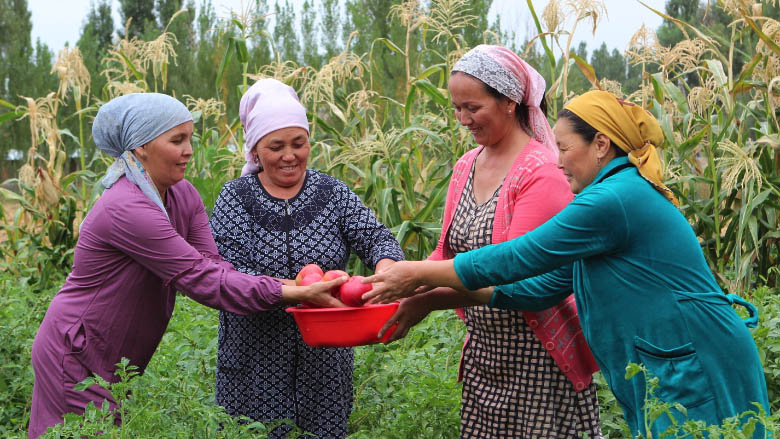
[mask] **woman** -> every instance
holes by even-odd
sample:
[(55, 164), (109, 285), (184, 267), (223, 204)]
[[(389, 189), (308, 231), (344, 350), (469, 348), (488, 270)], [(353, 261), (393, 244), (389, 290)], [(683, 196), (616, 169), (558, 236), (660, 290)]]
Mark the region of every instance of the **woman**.
[[(247, 163), (240, 178), (227, 183), (218, 197), (211, 219), (212, 231), (221, 255), (239, 270), (248, 273), (264, 273), (291, 280), (304, 265), (315, 262), (324, 270), (344, 270), (352, 248), (367, 266), (380, 271), (403, 257), (403, 252), (391, 233), (343, 182), (306, 167), (310, 150), (307, 114), (292, 88), (274, 79), (268, 78), (256, 82), (241, 98), (240, 116), (245, 132)], [(294, 319), (281, 308), (251, 316), (242, 316), (232, 312), (220, 312), (216, 399), (231, 415), (243, 415), (262, 422), (290, 419), (299, 427), (322, 438), (344, 438), (352, 406), (353, 352), (351, 348), (312, 348), (304, 344)], [(284, 437), (292, 427), (283, 425), (273, 430), (271, 437)]]
[[(755, 308), (735, 295), (723, 295), (706, 263), (698, 241), (661, 177), (661, 165), (656, 148), (664, 139), (658, 122), (645, 110), (603, 91), (591, 91), (571, 101), (560, 114), (554, 129), (560, 153), (558, 163), (577, 198), (558, 214), (538, 228), (512, 241), (458, 255), (453, 261), (396, 264), (386, 272), (370, 277), (366, 281), (380, 282), (369, 295), (382, 302), (407, 293), (419, 285), (438, 285), (473, 290), (490, 285), (500, 285), (467, 293), (473, 298), (497, 307), (513, 309), (538, 309), (556, 302), (574, 292), (585, 336), (603, 373), (621, 408), (632, 433), (646, 436), (644, 412), (645, 382), (623, 378), (628, 362), (641, 363), (660, 381), (654, 395), (665, 401), (685, 405), (688, 418), (719, 425), (724, 419), (756, 408), (751, 403), (758, 402), (769, 412), (768, 397), (762, 368), (752, 336), (731, 306), (735, 303), (748, 307), (752, 316), (747, 325), (756, 325)], [(651, 428), (655, 438), (669, 426), (669, 419), (662, 415)], [(754, 437), (764, 437), (763, 427), (758, 425)]]
[[(509, 49), (496, 46), (480, 45), (469, 51), (454, 65), (449, 82), (450, 95), (458, 121), (470, 130), (479, 146), (466, 153), (455, 165), (445, 206), (441, 239), (430, 260), (450, 259), (456, 254), (517, 237), (539, 226), (568, 204), (573, 196), (562, 173), (556, 168), (557, 150), (545, 113), (544, 96), (545, 83), (541, 75)], [(573, 299), (539, 313), (497, 309), (470, 300), (450, 289), (438, 289), (405, 300), (386, 325), (399, 324), (391, 338), (398, 339), (432, 310), (465, 307), (459, 313), (466, 323), (467, 329), (459, 374), (463, 381), (461, 413), (461, 438), (511, 437), (579, 438), (586, 432), (590, 438), (600, 437), (598, 406), (595, 384), (590, 381), (596, 366), (582, 335)]]
[(98, 148), (117, 159), (101, 182), (107, 188), (84, 220), (75, 250), (73, 268), (63, 287), (53, 298), (34, 341), (32, 355), (35, 377), (29, 431), (29, 438), (38, 438), (48, 427), (62, 422), (64, 414), (70, 412), (82, 413), (91, 400), (99, 407), (104, 400), (113, 401), (105, 389), (94, 386), (83, 392), (74, 391), (72, 387), (94, 373), (111, 382), (116, 382), (115, 365), (124, 357), (142, 373), (160, 341), (173, 311), (177, 289), (204, 305), (237, 313), (250, 314), (276, 307), (281, 303), (312, 301), (338, 307), (338, 301), (329, 296), (327, 284), (299, 287), (283, 285), (278, 279), (241, 273), (220, 258), (210, 233), (203, 204), (195, 188), (184, 179), (187, 162), (192, 155), (191, 138), (193, 130), (192, 118), (186, 107), (174, 98), (160, 94), (129, 94), (116, 98), (101, 107), (94, 121), (93, 136)]

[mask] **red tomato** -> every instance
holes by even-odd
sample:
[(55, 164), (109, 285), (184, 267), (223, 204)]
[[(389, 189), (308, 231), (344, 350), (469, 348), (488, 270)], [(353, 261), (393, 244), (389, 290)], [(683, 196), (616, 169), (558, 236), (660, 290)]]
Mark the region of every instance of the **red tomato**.
[[(329, 270), (323, 275), (322, 280), (324, 282), (332, 280), (337, 279), (343, 276), (349, 279), (349, 275), (345, 271), (339, 270)], [(340, 298), (340, 285), (331, 289), (331, 295), (336, 298)]]
[[(299, 283), (296, 279), (297, 285), (302, 286), (308, 286), (314, 283), (321, 281), (322, 275), (315, 273), (317, 272), (312, 272), (303, 277)], [(307, 307), (319, 307), (319, 305), (307, 302), (301, 303)]]
[(341, 285), (340, 290), (340, 300), (348, 306), (357, 307), (363, 306), (364, 302), (361, 296), (372, 289), (372, 284), (368, 283), (366, 284), (360, 283), (364, 276), (352, 276), (349, 281)]
[(300, 285), (303, 278), (310, 274), (317, 274), (321, 277), (323, 276), (323, 272), (321, 268), (316, 264), (307, 264), (298, 273), (295, 278), (296, 285)]

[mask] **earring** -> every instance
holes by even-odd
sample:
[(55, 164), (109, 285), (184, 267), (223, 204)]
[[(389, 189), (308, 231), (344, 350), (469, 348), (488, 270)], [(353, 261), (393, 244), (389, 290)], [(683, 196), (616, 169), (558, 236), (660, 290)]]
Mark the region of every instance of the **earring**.
[(255, 164), (259, 164), (259, 158), (256, 154), (254, 155), (253, 156), (253, 160)]
[(601, 157), (597, 157), (597, 164), (600, 169), (601, 167)]

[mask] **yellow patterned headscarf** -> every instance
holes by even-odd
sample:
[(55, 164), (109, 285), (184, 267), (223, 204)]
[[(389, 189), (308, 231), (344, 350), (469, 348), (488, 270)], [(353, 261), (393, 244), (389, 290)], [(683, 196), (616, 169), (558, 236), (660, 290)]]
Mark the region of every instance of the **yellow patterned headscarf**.
[(663, 132), (657, 120), (648, 112), (641, 107), (630, 102), (625, 101), (608, 92), (597, 90), (587, 92), (572, 100), (565, 108), (571, 111), (595, 129), (608, 137), (620, 148), (628, 154), (629, 159), (638, 169), (639, 173), (670, 201), (678, 206), (678, 202), (670, 189), (663, 184), (662, 173), (662, 163), (655, 148), (664, 142)]

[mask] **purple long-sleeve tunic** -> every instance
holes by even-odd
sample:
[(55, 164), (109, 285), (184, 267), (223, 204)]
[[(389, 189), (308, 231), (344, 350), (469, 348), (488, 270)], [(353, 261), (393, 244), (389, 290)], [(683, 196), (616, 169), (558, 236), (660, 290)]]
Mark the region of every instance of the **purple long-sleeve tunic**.
[(164, 333), (173, 311), (177, 290), (207, 306), (240, 314), (250, 314), (276, 307), (281, 303), (281, 282), (271, 277), (249, 275), (235, 271), (231, 265), (220, 258), (208, 225), (208, 220), (201, 198), (193, 186), (185, 179), (167, 190), (166, 209), (171, 220), (131, 182), (121, 177), (97, 202), (84, 221), (75, 251), (73, 268), (63, 287), (54, 297), (34, 341), (32, 355), (35, 377), (29, 436), (36, 439), (49, 426), (59, 423), (66, 412), (82, 412), (89, 401), (101, 402), (108, 395), (94, 388), (84, 392), (74, 392), (72, 386), (93, 373), (115, 383), (115, 364), (125, 357), (142, 372), (150, 360)]

